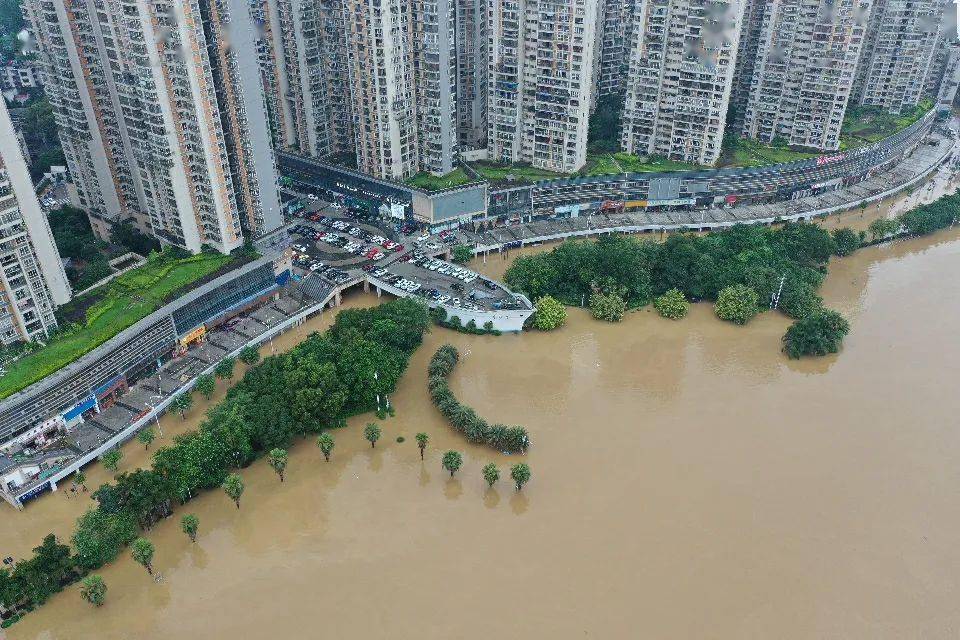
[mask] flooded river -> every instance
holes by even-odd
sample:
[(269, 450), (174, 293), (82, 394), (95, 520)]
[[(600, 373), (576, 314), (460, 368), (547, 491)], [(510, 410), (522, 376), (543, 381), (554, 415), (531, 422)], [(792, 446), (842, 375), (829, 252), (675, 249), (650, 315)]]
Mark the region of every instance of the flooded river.
[[(873, 249), (834, 262), (822, 292), (827, 304), (848, 315), (853, 328), (840, 355), (814, 360), (788, 361), (777, 350), (788, 320), (768, 312), (744, 327), (721, 323), (704, 304), (676, 323), (644, 309), (619, 324), (602, 324), (573, 309), (567, 327), (554, 333), (480, 338), (435, 329), (415, 356), (393, 400), (398, 415), (382, 423), (384, 436), (374, 451), (362, 438), (363, 415), (339, 432), (331, 463), (325, 463), (312, 438), (295, 445), (283, 485), (263, 460), (242, 472), (247, 486), (240, 511), (220, 492), (207, 492), (147, 535), (157, 547), (154, 566), (164, 579), (157, 584), (127, 554), (101, 572), (109, 588), (105, 606), (94, 610), (70, 588), (8, 630), (10, 638), (76, 639), (245, 638), (956, 638), (960, 627), (960, 428), (958, 315), (960, 311), (960, 230)], [(492, 460), (505, 469), (518, 459), (466, 444), (438, 417), (425, 392), (425, 367), (432, 352), (445, 341), (457, 344), (463, 357), (451, 380), (457, 394), (490, 420), (526, 425), (531, 434), (533, 479), (520, 495), (504, 481), (487, 491), (479, 469)], [(64, 536), (89, 500), (52, 495), (38, 500), (23, 512), (0, 511), (0, 539), (4, 554), (21, 556), (49, 530)], [(454, 480), (440, 468), (440, 455), (450, 447), (464, 452), (464, 466)], [(179, 516), (188, 511), (200, 517), (199, 541), (192, 545), (179, 530)], [(162, 422), (166, 437), (196, 423), (202, 412), (195, 407), (186, 423), (173, 415)], [(122, 470), (145, 462), (142, 445), (127, 446)], [(421, 464), (413, 436), (419, 430), (432, 436), (426, 461)], [(105, 479), (101, 470), (90, 469), (92, 487)], [(504, 264), (492, 257), (485, 269), (495, 274)], [(355, 295), (348, 304), (373, 303), (373, 297)], [(287, 335), (274, 345), (282, 349), (299, 336)]]

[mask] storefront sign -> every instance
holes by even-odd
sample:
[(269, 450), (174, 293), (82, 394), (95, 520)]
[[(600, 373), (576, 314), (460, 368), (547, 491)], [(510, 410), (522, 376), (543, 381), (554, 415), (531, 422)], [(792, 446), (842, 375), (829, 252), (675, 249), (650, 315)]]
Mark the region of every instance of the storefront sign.
[(189, 332), (180, 339), (181, 344), (185, 346), (189, 345), (196, 341), (202, 339), (206, 332), (206, 328), (205, 325), (201, 325)]

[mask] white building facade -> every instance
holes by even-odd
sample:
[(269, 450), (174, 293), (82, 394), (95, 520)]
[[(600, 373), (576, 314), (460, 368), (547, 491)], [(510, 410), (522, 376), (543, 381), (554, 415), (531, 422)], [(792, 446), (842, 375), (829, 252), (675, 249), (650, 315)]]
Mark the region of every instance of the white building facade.
[(0, 343), (4, 344), (45, 338), (57, 325), (53, 309), (71, 299), (71, 290), (46, 217), (39, 205), (29, 173), (5, 105), (0, 99)]
[(586, 163), (587, 135), (590, 110), (594, 100), (594, 75), (599, 47), (597, 40), (601, 13), (597, 0), (488, 0), (487, 19), (489, 42), (487, 150), (490, 160), (507, 163), (524, 162), (540, 168), (563, 172), (577, 171)]
[(625, 151), (643, 156), (654, 155), (698, 165), (712, 165), (719, 159), (730, 97), (745, 3), (739, 0), (644, 0), (636, 13), (625, 105), (622, 118), (622, 146)]
[(871, 6), (870, 0), (770, 0), (764, 4), (761, 31), (743, 113), (741, 135), (769, 144), (777, 140), (788, 144), (824, 150), (838, 150), (843, 121), (855, 77)]
[(257, 63), (258, 35), (250, 5), (239, 0), (191, 0), (184, 2), (133, 0), (28, 0), (25, 6), (37, 40), (65, 156), (78, 194), (78, 204), (89, 211), (94, 230), (106, 238), (112, 224), (126, 219), (163, 242), (198, 253), (205, 245), (226, 253), (242, 245), (246, 237), (256, 237), (282, 225), (266, 105)]

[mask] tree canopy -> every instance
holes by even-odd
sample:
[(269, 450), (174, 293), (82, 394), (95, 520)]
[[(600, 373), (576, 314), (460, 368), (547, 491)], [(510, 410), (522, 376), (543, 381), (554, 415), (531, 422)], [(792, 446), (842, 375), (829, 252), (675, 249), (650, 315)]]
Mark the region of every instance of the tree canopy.
[[(414, 300), (400, 299), (373, 308), (342, 311), (326, 334), (314, 333), (288, 353), (271, 356), (250, 368), (218, 405), (210, 409), (198, 429), (175, 436), (172, 444), (154, 451), (152, 468), (119, 474), (112, 483), (104, 484), (91, 495), (97, 504), (78, 519), (71, 540), (74, 553), (49, 535), (32, 559), (20, 561), (13, 572), (0, 569), (0, 604), (18, 610), (37, 605), (64, 586), (113, 560), (144, 531), (172, 512), (175, 503), (186, 503), (201, 491), (222, 487), (237, 502), (243, 490), (242, 479), (233, 472), (273, 449), (284, 449), (295, 436), (340, 424), (348, 415), (376, 409), (376, 395), (392, 392), (429, 324), (426, 308)], [(138, 553), (147, 548), (140, 542)]]
[(820, 310), (798, 320), (789, 328), (783, 338), (784, 350), (790, 358), (799, 358), (806, 355), (820, 356), (839, 351), (841, 345), (850, 328), (849, 324), (843, 316), (833, 310)]
[(564, 305), (548, 294), (536, 300), (536, 312), (533, 319), (533, 325), (536, 329), (547, 331), (558, 328), (564, 324), (566, 320), (566, 311)]
[(805, 223), (788, 223), (777, 229), (760, 226), (739, 225), (704, 235), (673, 234), (663, 244), (621, 235), (605, 235), (594, 241), (567, 241), (547, 253), (517, 258), (505, 274), (506, 284), (534, 299), (549, 295), (568, 305), (583, 305), (594, 291), (615, 292), (623, 298), (628, 309), (646, 305), (655, 297), (675, 289), (691, 301), (716, 300), (722, 289), (738, 284), (748, 286), (757, 292), (759, 300), (769, 300), (783, 277), (818, 288), (825, 276), (827, 262), (837, 249), (832, 235), (817, 225)]

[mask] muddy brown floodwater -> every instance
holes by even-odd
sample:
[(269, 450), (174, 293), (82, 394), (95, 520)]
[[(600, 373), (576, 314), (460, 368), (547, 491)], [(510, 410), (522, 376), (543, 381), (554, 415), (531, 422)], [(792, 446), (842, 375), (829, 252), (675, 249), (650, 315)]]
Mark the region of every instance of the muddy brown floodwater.
[[(163, 581), (157, 584), (126, 554), (101, 572), (109, 588), (105, 607), (90, 608), (72, 587), (9, 629), (10, 638), (76, 639), (243, 638), (956, 638), (960, 629), (960, 451), (957, 320), (960, 308), (960, 231), (952, 230), (930, 237), (867, 250), (834, 263), (823, 291), (827, 304), (846, 313), (854, 327), (840, 355), (790, 362), (777, 351), (788, 320), (768, 312), (742, 328), (715, 320), (708, 305), (696, 305), (687, 319), (671, 323), (644, 309), (619, 324), (603, 324), (574, 309), (566, 327), (553, 333), (478, 338), (435, 329), (417, 352), (393, 399), (398, 415), (382, 423), (385, 435), (373, 451), (362, 438), (363, 415), (339, 432), (331, 463), (325, 463), (312, 438), (294, 446), (283, 485), (263, 460), (242, 472), (247, 486), (240, 511), (220, 492), (207, 492), (149, 533)], [(504, 481), (487, 491), (479, 469), (492, 460), (504, 469), (518, 459), (466, 444), (440, 418), (425, 393), (425, 366), (437, 345), (453, 342), (463, 355), (451, 382), (460, 397), (489, 419), (527, 426), (533, 438), (531, 483), (519, 494)], [(42, 498), (22, 513), (0, 513), (0, 545), (21, 555), (50, 530), (65, 534), (88, 499)], [(450, 447), (464, 452), (465, 463), (454, 480), (440, 468), (440, 455)], [(200, 517), (199, 541), (192, 545), (179, 530), (179, 516), (188, 511)], [(420, 430), (432, 435), (426, 462), (421, 465), (413, 435)], [(164, 423), (167, 436), (198, 421), (196, 408), (185, 425), (175, 416)], [(132, 446), (123, 468), (146, 461)], [(373, 303), (372, 297), (353, 296), (349, 304)], [(90, 471), (91, 485), (104, 479), (101, 471)]]

